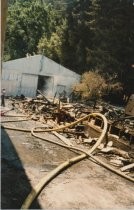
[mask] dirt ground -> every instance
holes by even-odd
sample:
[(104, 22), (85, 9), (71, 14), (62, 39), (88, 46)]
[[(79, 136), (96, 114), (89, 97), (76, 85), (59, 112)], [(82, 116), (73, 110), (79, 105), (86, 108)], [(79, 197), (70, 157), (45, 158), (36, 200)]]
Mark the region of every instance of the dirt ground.
[[(64, 171), (48, 184), (31, 206), (31, 209), (134, 209), (134, 187), (133, 183), (111, 172), (88, 159), (85, 159)], [(19, 209), (30, 191), (38, 184), (41, 179), (60, 164), (72, 157), (76, 156), (76, 154), (66, 149), (44, 141), (38, 139), (34, 137), (29, 133), (4, 129), (1, 129), (1, 209)], [(30, 121), (24, 122), (12, 123), (8, 123), (7, 125), (19, 127), (31, 128), (41, 123)], [(49, 134), (45, 134), (47, 138), (57, 140), (57, 138)], [(2, 120), (12, 119), (10, 117), (2, 117)]]

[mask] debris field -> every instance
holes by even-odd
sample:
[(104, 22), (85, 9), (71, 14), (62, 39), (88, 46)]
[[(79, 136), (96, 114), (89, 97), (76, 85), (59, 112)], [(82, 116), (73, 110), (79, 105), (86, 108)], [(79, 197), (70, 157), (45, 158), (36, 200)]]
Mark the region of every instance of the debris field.
[[(1, 109), (2, 139), (2, 209), (24, 208), (27, 202), (26, 200), (28, 195), (32, 190), (36, 192), (36, 187), (48, 174), (53, 172), (66, 162), (66, 167), (62, 169), (51, 179), (45, 184), (29, 205), (29, 208), (35, 209), (54, 208), (106, 208), (134, 208), (133, 186), (134, 178), (134, 121), (132, 117), (126, 117), (123, 110), (110, 105), (109, 107), (105, 104), (100, 104), (94, 108), (92, 105), (87, 105), (79, 103), (66, 103), (59, 100), (52, 100), (48, 99), (41, 93), (35, 99), (27, 98), (11, 98), (6, 100), (7, 109)], [(83, 160), (73, 165), (74, 158), (78, 156), (83, 156)], [(107, 126), (104, 138), (101, 139), (105, 129), (105, 118), (107, 122)]]

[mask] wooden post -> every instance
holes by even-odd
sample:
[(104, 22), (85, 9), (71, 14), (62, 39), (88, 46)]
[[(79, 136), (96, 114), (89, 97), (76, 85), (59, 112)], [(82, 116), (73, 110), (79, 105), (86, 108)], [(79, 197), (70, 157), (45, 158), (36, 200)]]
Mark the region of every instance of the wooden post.
[(1, 3), (1, 58), (3, 58), (4, 48), (5, 35), (6, 27), (6, 23), (7, 11), (8, 5), (7, 0), (2, 0), (0, 1)]

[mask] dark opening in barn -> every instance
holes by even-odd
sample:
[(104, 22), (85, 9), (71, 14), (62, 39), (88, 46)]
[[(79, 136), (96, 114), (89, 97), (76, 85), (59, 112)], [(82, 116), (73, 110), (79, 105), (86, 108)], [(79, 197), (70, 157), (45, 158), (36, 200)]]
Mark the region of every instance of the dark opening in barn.
[(47, 76), (38, 76), (38, 84), (37, 89), (44, 93), (44, 94), (48, 94), (47, 95), (51, 92), (53, 91), (54, 80), (53, 77)]

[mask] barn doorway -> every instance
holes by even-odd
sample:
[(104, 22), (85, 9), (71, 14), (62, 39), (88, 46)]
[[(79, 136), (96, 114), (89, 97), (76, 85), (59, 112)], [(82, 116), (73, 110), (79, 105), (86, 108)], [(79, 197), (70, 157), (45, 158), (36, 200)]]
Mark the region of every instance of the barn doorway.
[(41, 91), (43, 93), (48, 96), (50, 96), (54, 93), (53, 92), (54, 78), (49, 76), (38, 76), (38, 82), (37, 89)]

